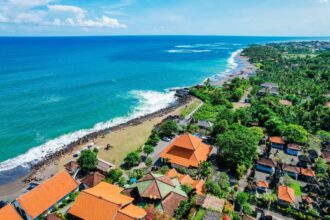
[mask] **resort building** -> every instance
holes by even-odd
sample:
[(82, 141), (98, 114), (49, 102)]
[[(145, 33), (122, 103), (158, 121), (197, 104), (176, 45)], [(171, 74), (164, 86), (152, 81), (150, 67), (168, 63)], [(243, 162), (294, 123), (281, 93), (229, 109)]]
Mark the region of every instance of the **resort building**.
[(300, 168), (297, 167), (292, 165), (283, 164), (282, 167), (282, 169), (283, 173), (288, 175), (292, 178), (296, 180), (297, 180), (298, 176), (300, 172)]
[(95, 186), (101, 182), (105, 179), (105, 176), (102, 174), (98, 172), (93, 172), (89, 174), (82, 179), (81, 182), (82, 183), (84, 188), (90, 188)]
[(177, 178), (172, 179), (169, 177), (164, 175), (152, 173), (151, 172), (146, 175), (138, 180), (138, 182), (134, 184), (127, 189), (127, 192), (130, 192), (132, 194), (137, 194), (137, 200), (143, 204), (148, 203), (153, 204), (159, 210), (165, 213), (170, 216), (173, 216), (176, 208), (179, 207), (181, 201), (189, 199), (188, 198), (187, 194), (181, 189), (181, 185)]
[(300, 175), (301, 179), (305, 181), (310, 182), (314, 180), (315, 180), (315, 176), (316, 176), (314, 171), (312, 169), (308, 168), (300, 168)]
[(281, 102), (279, 103), (285, 106), (292, 106), (292, 102), (288, 100), (284, 100), (286, 99), (278, 101)]
[(205, 193), (205, 189), (204, 184), (205, 186), (205, 181), (203, 180), (196, 180), (192, 179), (189, 175), (185, 174), (185, 175), (178, 173), (175, 168), (173, 168), (169, 170), (165, 175), (172, 179), (177, 178), (180, 184), (183, 185), (190, 185), (192, 188), (193, 192), (200, 195), (204, 195)]
[(126, 195), (122, 194), (123, 188), (104, 182), (102, 182), (97, 185), (91, 188), (82, 191), (79, 195), (74, 203), (68, 212), (70, 215), (80, 219), (89, 220), (101, 219), (126, 220), (134, 220), (143, 219), (146, 215), (145, 210), (132, 204), (133, 198)]
[(273, 136), (269, 137), (269, 140), (271, 147), (279, 149), (283, 149), (285, 144), (285, 142), (281, 137), (277, 136)]
[(70, 194), (78, 190), (78, 183), (66, 171), (62, 171), (39, 185), (30, 191), (17, 198), (14, 204), (21, 214), (23, 216), (28, 220), (39, 219), (45, 216), (54, 209), (55, 206), (61, 204), (61, 202), (68, 198)]
[(275, 171), (276, 165), (277, 167), (277, 162), (272, 160), (273, 159), (265, 158), (259, 158), (258, 162), (257, 160), (256, 170), (262, 171), (268, 173), (274, 173)]
[(0, 209), (0, 219), (3, 220), (23, 220), (23, 219), (19, 214), (15, 208), (12, 204), (7, 204), (7, 205)]
[(279, 95), (279, 88), (278, 84), (269, 82), (265, 82), (267, 83), (263, 83), (259, 86), (261, 86), (261, 88), (258, 92), (257, 94), (260, 96), (264, 96), (267, 92), (268, 93), (272, 95)]
[(160, 158), (164, 161), (168, 161), (174, 168), (181, 167), (189, 168), (190, 167), (198, 167), (202, 161), (206, 161), (210, 153), (211, 153), (212, 147), (202, 142), (202, 139), (191, 135), (192, 134), (183, 134), (178, 137), (171, 143), (165, 149), (160, 155)]
[(286, 152), (287, 154), (295, 156), (299, 156), (298, 155), (301, 150), (301, 146), (297, 144), (295, 144), (291, 143), (287, 145)]
[(295, 194), (294, 189), (291, 188), (287, 186), (281, 185), (278, 188), (278, 196), (277, 194), (279, 204), (286, 205), (284, 206), (290, 205), (295, 203)]

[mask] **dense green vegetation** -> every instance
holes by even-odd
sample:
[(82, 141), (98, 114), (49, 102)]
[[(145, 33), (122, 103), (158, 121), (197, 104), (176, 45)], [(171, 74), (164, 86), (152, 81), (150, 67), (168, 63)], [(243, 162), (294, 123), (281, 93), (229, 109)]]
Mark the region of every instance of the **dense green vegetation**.
[(83, 171), (87, 172), (90, 171), (95, 170), (97, 165), (97, 156), (95, 152), (90, 150), (86, 150), (81, 153), (79, 158), (78, 158), (77, 162), (82, 170)]

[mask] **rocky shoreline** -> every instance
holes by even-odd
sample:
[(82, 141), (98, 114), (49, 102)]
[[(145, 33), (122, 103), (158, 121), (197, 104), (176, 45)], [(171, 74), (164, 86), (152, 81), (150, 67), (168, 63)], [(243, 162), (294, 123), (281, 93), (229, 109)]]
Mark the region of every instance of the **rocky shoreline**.
[(75, 148), (83, 144), (87, 144), (87, 143), (91, 142), (98, 137), (103, 136), (111, 132), (122, 129), (126, 127), (133, 126), (143, 123), (143, 122), (155, 117), (159, 117), (167, 114), (177, 108), (185, 105), (191, 100), (192, 96), (188, 94), (187, 89), (175, 89), (175, 95), (177, 99), (169, 106), (165, 108), (159, 110), (153, 113), (149, 114), (136, 118), (124, 123), (102, 130), (89, 134), (83, 137), (78, 140), (71, 143), (65, 147), (53, 154), (51, 154), (46, 157), (41, 161), (36, 164), (31, 165), (31, 170), (27, 176), (27, 177), (22, 180), (26, 183), (33, 181), (40, 181), (34, 176), (40, 169), (57, 160), (61, 157), (66, 154), (71, 153), (75, 150)]

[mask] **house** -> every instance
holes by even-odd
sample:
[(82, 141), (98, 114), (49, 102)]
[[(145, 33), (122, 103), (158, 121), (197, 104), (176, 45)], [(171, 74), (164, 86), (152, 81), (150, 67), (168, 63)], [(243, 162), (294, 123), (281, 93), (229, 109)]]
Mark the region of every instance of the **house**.
[(283, 173), (288, 175), (292, 178), (296, 180), (297, 180), (298, 176), (300, 172), (300, 168), (297, 167), (292, 165), (282, 164), (282, 169)]
[(279, 88), (278, 84), (269, 82), (265, 82), (267, 83), (263, 83), (259, 86), (261, 86), (261, 88), (258, 92), (257, 94), (260, 96), (264, 96), (267, 92), (268, 93), (272, 95), (279, 95)]
[(164, 161), (168, 161), (174, 168), (181, 167), (189, 168), (190, 167), (198, 167), (202, 161), (206, 161), (210, 153), (211, 153), (212, 147), (202, 142), (202, 139), (191, 135), (192, 134), (183, 134), (178, 137), (167, 146), (160, 155), (160, 158)]
[(102, 219), (125, 220), (134, 220), (143, 219), (146, 215), (146, 211), (143, 209), (132, 204), (133, 198), (126, 195), (121, 194), (124, 189), (118, 186), (110, 184), (105, 182), (102, 182), (97, 185), (91, 188), (82, 191), (76, 199), (72, 206), (68, 212), (70, 215), (79, 219), (90, 220)]
[(93, 172), (89, 174), (82, 179), (81, 182), (83, 184), (84, 188), (90, 188), (95, 186), (101, 182), (105, 179), (105, 176), (102, 174), (98, 172)]
[(271, 147), (279, 149), (283, 149), (285, 144), (285, 142), (281, 137), (277, 136), (270, 136), (269, 139), (269, 141), (271, 145)]
[(98, 158), (97, 167), (96, 165), (96, 170), (103, 174), (104, 175), (106, 175), (109, 170), (115, 168), (115, 165), (106, 161), (102, 159)]
[(14, 204), (19, 211), (27, 220), (38, 219), (46, 215), (53, 210), (55, 206), (61, 204), (61, 202), (68, 198), (70, 194), (78, 190), (78, 184), (75, 179), (72, 178), (70, 174), (65, 171), (62, 171), (39, 185), (30, 191), (17, 198)]
[(300, 175), (301, 179), (309, 182), (314, 180), (316, 175), (315, 176), (315, 172), (312, 169), (308, 168), (300, 168)]
[(67, 171), (68, 172), (72, 175), (78, 170), (79, 166), (79, 164), (75, 161), (69, 161), (68, 163), (64, 165), (64, 166)]
[(189, 175), (183, 175), (177, 172), (175, 168), (173, 168), (169, 170), (165, 175), (172, 179), (177, 178), (180, 184), (183, 185), (190, 185), (192, 188), (193, 192), (197, 193), (195, 194), (204, 195), (205, 193), (205, 181), (203, 180), (196, 180), (192, 179)]
[(23, 220), (23, 219), (19, 214), (15, 208), (12, 204), (8, 204), (6, 205), (2, 208), (0, 210), (0, 219), (7, 220)]
[(169, 215), (169, 216), (173, 216), (176, 208), (179, 207), (181, 201), (187, 200), (188, 198), (187, 194), (181, 189), (181, 185), (177, 178), (171, 179), (170, 177), (163, 175), (149, 172), (148, 174), (141, 178), (135, 183), (128, 188), (128, 190), (136, 190), (139, 198), (137, 198), (140, 202), (152, 204), (159, 210)]
[(268, 173), (274, 173), (275, 171), (276, 165), (277, 167), (277, 162), (272, 160), (273, 159), (267, 158), (259, 158), (257, 162), (256, 169), (257, 170), (262, 171)]
[(301, 146), (297, 144), (296, 144), (291, 143), (287, 145), (286, 150), (285, 150), (287, 154), (295, 156), (299, 156), (298, 155), (301, 150)]
[(292, 102), (288, 100), (287, 100), (283, 99), (285, 100), (280, 100), (279, 103), (285, 106), (292, 106)]
[(257, 191), (262, 193), (267, 192), (267, 191), (269, 187), (269, 183), (267, 181), (263, 180), (257, 180), (256, 185), (257, 187)]
[(287, 206), (295, 203), (295, 193), (293, 189), (287, 186), (281, 185), (278, 188), (278, 196), (277, 194), (279, 204)]

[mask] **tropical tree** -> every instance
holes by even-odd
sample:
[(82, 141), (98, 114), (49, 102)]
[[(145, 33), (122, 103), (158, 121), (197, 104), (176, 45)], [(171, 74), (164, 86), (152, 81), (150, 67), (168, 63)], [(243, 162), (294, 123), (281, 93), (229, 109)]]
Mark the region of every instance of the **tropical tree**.
[(77, 162), (82, 170), (87, 172), (90, 171), (95, 170), (97, 165), (97, 157), (95, 153), (90, 150), (86, 150), (82, 152), (81, 153), (77, 161)]
[(107, 176), (107, 181), (110, 183), (114, 183), (118, 182), (119, 178), (123, 175), (123, 172), (118, 168), (114, 168), (116, 169), (112, 169), (107, 173), (106, 178)]
[(175, 121), (171, 120), (166, 120), (166, 121), (162, 123), (160, 127), (160, 131), (159, 132), (162, 137), (170, 137), (174, 136), (174, 134), (178, 132), (179, 129), (177, 123)]
[(144, 145), (144, 146), (143, 150), (146, 155), (147, 153), (147, 156), (152, 153), (154, 152), (154, 148), (152, 146), (148, 145)]
[(128, 154), (127, 155), (124, 159), (124, 162), (127, 164), (128, 168), (132, 168), (130, 167), (137, 165), (141, 160), (141, 158), (138, 152), (134, 151), (135, 152), (131, 152)]
[(203, 161), (199, 164), (198, 171), (198, 172), (201, 178), (206, 178), (211, 174), (212, 170), (212, 166), (211, 162), (207, 161)]
[(308, 133), (302, 126), (294, 124), (290, 124), (286, 126), (285, 127), (283, 132), (283, 136), (290, 142), (304, 144), (308, 141)]

